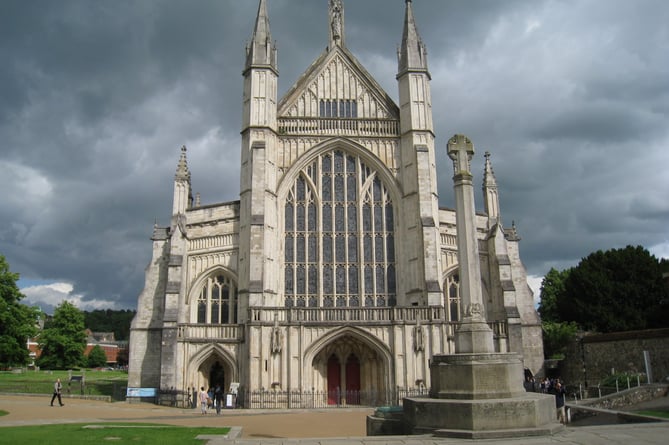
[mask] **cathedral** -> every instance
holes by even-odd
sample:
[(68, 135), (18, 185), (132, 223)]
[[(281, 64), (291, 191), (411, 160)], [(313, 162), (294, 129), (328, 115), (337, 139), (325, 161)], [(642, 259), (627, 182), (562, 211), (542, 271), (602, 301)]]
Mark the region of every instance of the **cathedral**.
[[(405, 1), (403, 29), (396, 74), (400, 103), (395, 102), (347, 48), (343, 1), (329, 0), (326, 22), (329, 37), (325, 50), (282, 97), (278, 97), (277, 50), (271, 34), (266, 0), (260, 0), (243, 71), (240, 192), (238, 201), (207, 204), (192, 195), (186, 148), (182, 147), (175, 174), (171, 226), (153, 228), (153, 251), (130, 334), (129, 399), (148, 395), (184, 403), (195, 388), (221, 386), (226, 391), (237, 391), (240, 406), (250, 407), (259, 395), (273, 393), (278, 407), (310, 407), (319, 404), (397, 404), (397, 392), (414, 393), (430, 388), (430, 363), (433, 355), (454, 353), (454, 334), (465, 309), (461, 305), (455, 210), (439, 206), (429, 71), (426, 46), (419, 35), (410, 0)], [(543, 371), (542, 329), (519, 253), (519, 239), (515, 228), (501, 225), (498, 189), (488, 152), (481, 163), (484, 212), (475, 214), (484, 316), (493, 332), (495, 351), (520, 353), (524, 367), (534, 373)]]

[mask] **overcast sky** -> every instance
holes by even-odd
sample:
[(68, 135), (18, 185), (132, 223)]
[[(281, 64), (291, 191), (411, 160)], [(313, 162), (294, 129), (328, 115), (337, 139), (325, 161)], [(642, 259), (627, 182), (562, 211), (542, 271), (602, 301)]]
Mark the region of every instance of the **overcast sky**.
[[(244, 47), (251, 36), (258, 0), (2, 0), (0, 8), (0, 250), (20, 279), (26, 303), (39, 304), (48, 313), (65, 298), (84, 310), (100, 308), (134, 309), (144, 283), (144, 270), (150, 259), (152, 224), (169, 225), (174, 174), (182, 145), (186, 144), (194, 192), (200, 192), (203, 204), (238, 200), (242, 83)], [(508, 227), (514, 220), (521, 238), (521, 255), (535, 289), (549, 268), (568, 268), (593, 251), (641, 244), (658, 257), (669, 257), (669, 3), (665, 0), (414, 0), (413, 5), (420, 34), (428, 47), (439, 176), (440, 205), (453, 208), (452, 165), (446, 155), (446, 141), (454, 132), (469, 135), (477, 150), (473, 164), (479, 210), (484, 152), (489, 150), (499, 186), (503, 224)], [(346, 45), (397, 102), (396, 49), (402, 37), (404, 6), (403, 0), (345, 0)], [(328, 44), (327, 0), (268, 0), (272, 35), (279, 45), (280, 97)]]

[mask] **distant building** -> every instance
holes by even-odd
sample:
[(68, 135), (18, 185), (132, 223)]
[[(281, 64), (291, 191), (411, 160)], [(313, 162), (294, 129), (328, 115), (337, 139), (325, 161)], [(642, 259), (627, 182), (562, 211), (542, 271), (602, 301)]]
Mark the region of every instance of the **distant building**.
[(85, 356), (88, 356), (91, 350), (96, 346), (100, 346), (105, 352), (107, 359), (107, 365), (114, 366), (117, 364), (119, 351), (119, 345), (115, 340), (113, 332), (93, 332), (89, 329), (86, 329), (87, 343), (84, 353)]
[[(87, 342), (83, 355), (87, 356), (96, 345), (100, 346), (105, 352), (107, 359), (108, 366), (117, 366), (119, 360), (119, 355), (128, 349), (128, 341), (116, 341), (113, 332), (94, 332), (86, 328)], [(31, 360), (28, 366), (35, 367), (35, 361), (41, 354), (41, 350), (39, 346), (39, 342), (37, 338), (32, 338), (27, 340), (27, 346)]]
[[(327, 393), (328, 403), (367, 403), (373, 397), (380, 405), (388, 391), (430, 387), (429, 361), (433, 355), (454, 352), (453, 334), (465, 309), (461, 307), (455, 211), (438, 205), (432, 100), (426, 48), (418, 33), (410, 0), (406, 2), (404, 27), (396, 72), (400, 100), (397, 105), (346, 47), (343, 2), (330, 0), (327, 47), (282, 98), (277, 97), (278, 61), (265, 1), (261, 0), (243, 71), (243, 108), (240, 200), (232, 202), (204, 204), (193, 196), (185, 146), (182, 150), (175, 174), (172, 219), (169, 227), (153, 227), (153, 251), (130, 334), (129, 388), (152, 388), (186, 397), (193, 387), (240, 384), (242, 389)], [(502, 225), (498, 189), (489, 154), (482, 162), (484, 214), (476, 215), (486, 319), (494, 329), (496, 350), (521, 353), (526, 368), (540, 374), (543, 364), (542, 331), (519, 252), (519, 239), (515, 228)], [(300, 397), (291, 406), (308, 406)], [(349, 400), (340, 394), (358, 394)]]

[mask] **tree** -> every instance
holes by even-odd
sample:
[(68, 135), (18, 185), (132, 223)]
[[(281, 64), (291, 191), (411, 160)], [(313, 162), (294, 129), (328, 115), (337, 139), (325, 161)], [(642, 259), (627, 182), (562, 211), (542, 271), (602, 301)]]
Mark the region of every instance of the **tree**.
[(543, 322), (556, 322), (560, 321), (560, 317), (558, 313), (557, 302), (564, 293), (564, 284), (566, 279), (569, 275), (571, 269), (567, 269), (563, 271), (559, 271), (553, 268), (551, 268), (542, 281), (540, 293), (540, 301), (538, 310)]
[(82, 312), (69, 302), (63, 301), (56, 309), (52, 320), (45, 327), (39, 338), (39, 344), (42, 351), (37, 363), (41, 367), (47, 369), (67, 369), (81, 366), (85, 363), (83, 354), (86, 344), (86, 337), (84, 323), (84, 318)]
[(102, 367), (107, 364), (107, 359), (106, 354), (103, 348), (99, 345), (95, 345), (91, 350), (88, 355), (87, 359), (88, 367), (93, 368)]
[(666, 314), (667, 291), (663, 282), (661, 262), (642, 247), (627, 246), (623, 249), (613, 249), (605, 252), (598, 251), (581, 260), (577, 267), (570, 271), (564, 283), (564, 293), (557, 301), (557, 312), (561, 321), (575, 321), (583, 330), (592, 330), (605, 333), (610, 332), (667, 327), (669, 323), (667, 318), (657, 314)]
[(19, 274), (11, 272), (4, 256), (0, 255), (0, 368), (25, 365), (29, 359), (29, 352), (27, 348), (27, 339), (36, 335), (37, 331), (37, 322), (39, 315), (39, 309), (19, 303), (25, 296), (21, 293), (16, 283), (19, 278)]
[(114, 310), (110, 309), (102, 310), (97, 309), (90, 312), (84, 311), (85, 326), (95, 332), (113, 332), (115, 340), (119, 341), (128, 340), (129, 336), (130, 325), (136, 311), (130, 310)]
[(568, 346), (575, 338), (579, 327), (573, 322), (563, 322), (543, 321), (542, 325), (544, 348), (544, 353), (546, 358), (564, 358), (565, 353)]

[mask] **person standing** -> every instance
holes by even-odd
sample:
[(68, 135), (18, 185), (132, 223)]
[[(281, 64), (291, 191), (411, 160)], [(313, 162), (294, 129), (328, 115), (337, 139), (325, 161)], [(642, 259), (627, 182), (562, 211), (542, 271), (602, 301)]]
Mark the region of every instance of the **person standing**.
[(64, 405), (61, 398), (62, 386), (60, 378), (58, 378), (55, 383), (54, 385), (54, 389), (53, 394), (50, 405), (53, 406), (54, 401), (57, 397), (60, 405), (60, 406), (64, 406)]
[(217, 414), (220, 415), (221, 411), (222, 404), (223, 398), (223, 392), (221, 387), (220, 384), (217, 384), (214, 391), (214, 402)]
[(207, 413), (207, 403), (209, 398), (207, 393), (205, 390), (204, 386), (202, 386), (199, 395), (200, 404), (201, 408), (201, 413), (204, 415), (208, 414)]
[(557, 418), (560, 423), (566, 424), (565, 405), (565, 396), (566, 392), (560, 380), (556, 380), (553, 392), (555, 396), (556, 400)]

